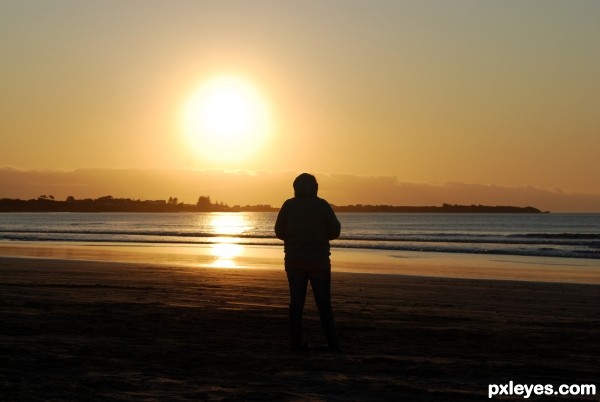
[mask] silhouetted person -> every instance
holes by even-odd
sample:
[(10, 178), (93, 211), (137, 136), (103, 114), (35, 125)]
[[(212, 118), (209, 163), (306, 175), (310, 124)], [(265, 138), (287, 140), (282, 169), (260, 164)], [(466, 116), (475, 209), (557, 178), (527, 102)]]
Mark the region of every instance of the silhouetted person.
[(285, 266), (290, 292), (289, 318), (290, 322), (290, 350), (294, 351), (307, 350), (307, 346), (302, 339), (302, 319), (308, 283), (310, 281), (325, 336), (331, 351), (339, 351), (339, 342), (336, 332), (332, 310), (330, 293), (331, 285), (330, 241), (339, 237), (341, 226), (333, 210), (327, 201), (317, 197), (318, 185), (314, 176), (304, 172), (293, 181), (295, 196), (285, 201), (280, 210), (275, 225), (276, 236), (284, 242)]

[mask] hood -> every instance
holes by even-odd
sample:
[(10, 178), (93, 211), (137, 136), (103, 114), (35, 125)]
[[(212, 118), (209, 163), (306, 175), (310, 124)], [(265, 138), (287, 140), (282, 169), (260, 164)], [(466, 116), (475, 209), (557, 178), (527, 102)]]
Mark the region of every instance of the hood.
[(303, 173), (294, 180), (293, 186), (294, 188), (294, 193), (296, 197), (316, 197), (318, 190), (318, 184), (315, 177), (307, 173)]

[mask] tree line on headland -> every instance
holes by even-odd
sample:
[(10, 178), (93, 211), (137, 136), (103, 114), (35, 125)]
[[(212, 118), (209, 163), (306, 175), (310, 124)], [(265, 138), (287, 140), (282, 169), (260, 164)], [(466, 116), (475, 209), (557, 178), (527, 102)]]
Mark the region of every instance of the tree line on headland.
[[(94, 199), (76, 199), (71, 195), (63, 201), (56, 200), (52, 195), (43, 195), (35, 199), (25, 200), (4, 198), (0, 200), (0, 212), (271, 212), (278, 211), (279, 208), (261, 204), (240, 206), (241, 205), (230, 206), (222, 202), (212, 202), (209, 196), (200, 196), (196, 204), (188, 204), (181, 202), (177, 198), (171, 197), (167, 200), (145, 200), (125, 198), (115, 198), (110, 195)], [(441, 206), (404, 206), (382, 205), (366, 205), (358, 204), (343, 206), (331, 205), (336, 212), (371, 212), (410, 213), (543, 213), (539, 209), (532, 207), (465, 205), (453, 205), (445, 203)]]

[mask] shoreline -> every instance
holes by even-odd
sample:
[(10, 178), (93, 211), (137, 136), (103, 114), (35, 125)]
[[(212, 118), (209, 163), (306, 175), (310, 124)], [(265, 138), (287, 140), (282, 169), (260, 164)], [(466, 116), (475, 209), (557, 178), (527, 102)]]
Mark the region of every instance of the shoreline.
[[(337, 272), (434, 277), (570, 283), (600, 284), (600, 260), (576, 258), (537, 257), (491, 254), (473, 254), (332, 248), (332, 271)], [(220, 269), (252, 269), (283, 270), (283, 247), (266, 245), (244, 245), (226, 242), (209, 245), (177, 245), (118, 243), (32, 242), (0, 242), (0, 257), (15, 257), (129, 263), (137, 263)]]
[[(320, 400), (335, 401), (478, 401), (487, 399), (488, 384), (594, 384), (598, 387), (597, 362), (600, 357), (600, 286), (594, 285), (335, 272), (332, 278), (332, 302), (344, 354), (331, 354), (321, 348), (325, 345), (312, 295), (308, 295), (305, 310), (305, 338), (314, 349), (302, 355), (287, 351), (287, 284), (283, 270), (234, 268), (222, 269), (177, 265), (1, 257), (0, 262), (0, 370), (0, 393), (6, 401), (67, 400), (107, 401), (170, 400), (176, 401), (249, 400), (274, 401)], [(596, 398), (580, 396), (568, 400), (583, 401)]]

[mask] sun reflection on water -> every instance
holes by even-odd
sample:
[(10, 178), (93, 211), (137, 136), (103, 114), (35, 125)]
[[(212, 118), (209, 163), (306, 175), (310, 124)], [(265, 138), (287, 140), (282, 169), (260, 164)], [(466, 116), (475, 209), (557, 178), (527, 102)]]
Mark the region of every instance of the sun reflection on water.
[(210, 265), (216, 268), (239, 268), (238, 262), (236, 260), (243, 252), (243, 246), (238, 244), (228, 243), (214, 243), (211, 248), (211, 253), (215, 259)]
[(243, 214), (227, 213), (219, 213), (211, 217), (210, 225), (214, 234), (219, 236), (214, 238), (214, 243), (211, 247), (211, 255), (215, 258), (210, 265), (217, 268), (240, 268), (238, 259), (243, 253), (244, 247), (236, 242), (235, 236), (242, 234), (251, 228), (248, 221)]
[(244, 215), (245, 214), (229, 213), (218, 213), (211, 216), (210, 226), (212, 229), (214, 234), (232, 236), (239, 235), (245, 232), (251, 228), (248, 221)]

